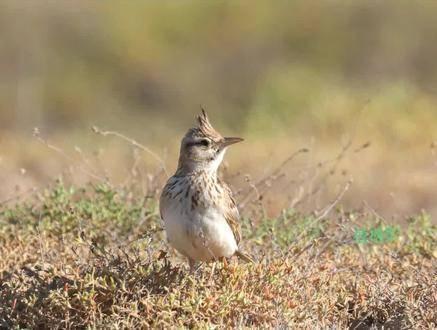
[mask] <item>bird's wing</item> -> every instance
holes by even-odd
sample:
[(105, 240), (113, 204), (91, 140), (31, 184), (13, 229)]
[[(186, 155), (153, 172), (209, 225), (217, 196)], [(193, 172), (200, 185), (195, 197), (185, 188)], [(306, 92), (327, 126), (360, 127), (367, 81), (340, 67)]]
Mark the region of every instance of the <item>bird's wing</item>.
[(241, 239), (241, 235), (239, 221), (240, 216), (239, 213), (236, 203), (233, 197), (231, 189), (224, 183), (222, 183), (226, 193), (225, 201), (226, 205), (225, 218), (228, 224), (231, 228), (237, 243), (238, 244)]
[(166, 184), (163, 189), (159, 200), (159, 210), (161, 219), (164, 220), (163, 211), (165, 207), (165, 205), (167, 201), (167, 196), (168, 192), (167, 188), (168, 184)]

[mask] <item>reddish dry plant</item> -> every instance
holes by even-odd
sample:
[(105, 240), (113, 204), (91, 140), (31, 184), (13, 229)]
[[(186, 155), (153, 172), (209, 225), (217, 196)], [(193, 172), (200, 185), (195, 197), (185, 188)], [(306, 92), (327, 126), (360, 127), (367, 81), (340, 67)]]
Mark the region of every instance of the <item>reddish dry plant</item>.
[(283, 327), (324, 328), (328, 327), (351, 328), (385, 327), (392, 328), (431, 328), (436, 326), (435, 245), (435, 229), (424, 214), (411, 220), (411, 228), (404, 230), (398, 241), (387, 245), (357, 245), (352, 238), (355, 226), (375, 223), (375, 216), (365, 212), (346, 213), (340, 210), (330, 216), (322, 212), (317, 216), (288, 212), (275, 219), (260, 218), (243, 221), (244, 250), (250, 251), (257, 260), (254, 264), (239, 264), (233, 259), (227, 267), (220, 266), (211, 274), (211, 265), (205, 265), (193, 275), (168, 247), (164, 239), (156, 209), (156, 199), (152, 197), (145, 200), (132, 197), (131, 190), (118, 189), (105, 185), (97, 185), (74, 190), (61, 184), (44, 193), (34, 202), (2, 209), (0, 217), (0, 322), (1, 327), (50, 328), (120, 327), (126, 328), (149, 327), (189, 327), (202, 328), (217, 325), (223, 327)]

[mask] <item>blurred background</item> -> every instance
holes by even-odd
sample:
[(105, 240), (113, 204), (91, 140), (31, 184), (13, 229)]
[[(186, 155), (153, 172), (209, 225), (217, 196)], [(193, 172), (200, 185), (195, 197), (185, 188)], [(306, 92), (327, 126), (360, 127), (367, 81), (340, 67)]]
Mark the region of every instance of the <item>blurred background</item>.
[[(0, 182), (0, 203), (25, 195), (32, 188), (40, 189), (67, 171), (74, 182), (83, 182), (104, 176), (121, 185), (128, 180), (149, 182), (152, 176), (160, 176), (160, 183), (166, 179), (159, 170), (161, 165), (150, 155), (111, 135), (103, 136), (92, 131), (91, 127), (118, 132), (136, 140), (160, 156), (170, 174), (175, 168), (180, 138), (193, 123), (201, 104), (206, 108), (213, 124), (224, 134), (243, 136), (247, 140), (229, 151), (224, 170), (244, 204), (245, 192), (265, 178), (263, 192), (254, 191), (268, 214), (274, 214), (284, 207), (321, 208), (337, 197), (347, 181), (353, 179), (353, 184), (343, 197), (342, 205), (349, 208), (368, 207), (385, 217), (403, 217), (425, 210), (435, 216), (437, 209), (437, 2), (385, 1), (179, 1), (36, 1), (2, 0), (0, 4)], [(301, 148), (309, 149), (284, 164), (288, 157)]]

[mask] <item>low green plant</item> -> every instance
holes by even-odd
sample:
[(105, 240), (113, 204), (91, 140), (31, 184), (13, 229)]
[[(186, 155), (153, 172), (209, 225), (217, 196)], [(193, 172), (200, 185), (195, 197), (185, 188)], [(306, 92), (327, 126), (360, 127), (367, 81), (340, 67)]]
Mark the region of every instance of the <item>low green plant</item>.
[(60, 180), (55, 186), (27, 201), (3, 207), (0, 213), (0, 328), (89, 328), (190, 327), (194, 328), (225, 327), (348, 327), (435, 328), (435, 280), (433, 274), (435, 267), (435, 228), (425, 213), (411, 219), (410, 226), (399, 233), (403, 238), (390, 244), (374, 246), (358, 245), (353, 239), (354, 219), (359, 219), (359, 214), (339, 212), (323, 219), (290, 210), (273, 219), (242, 217), (243, 248), (255, 258), (255, 264), (245, 264), (232, 259), (227, 266), (218, 264), (214, 272), (211, 265), (204, 265), (195, 273), (190, 273), (185, 262), (166, 244), (156, 206), (156, 197), (145, 198), (130, 193), (132, 189), (119, 188), (108, 184), (92, 184), (82, 187), (67, 186)]

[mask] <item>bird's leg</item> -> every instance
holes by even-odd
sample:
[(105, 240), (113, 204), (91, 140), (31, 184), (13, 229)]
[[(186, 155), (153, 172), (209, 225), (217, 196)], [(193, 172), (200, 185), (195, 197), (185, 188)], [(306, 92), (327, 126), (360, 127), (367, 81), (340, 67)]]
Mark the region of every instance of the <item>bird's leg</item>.
[(209, 278), (209, 280), (210, 284), (212, 280), (214, 275), (216, 266), (216, 262), (214, 260), (213, 262)]
[(226, 258), (227, 257), (222, 257), (221, 260), (223, 264), (223, 268), (225, 269), (228, 269), (228, 262)]
[(190, 258), (188, 258), (189, 265), (190, 269), (190, 272), (193, 274), (199, 269), (200, 265), (201, 264), (197, 262)]
[(196, 263), (193, 259), (189, 258), (188, 257), (188, 261), (191, 273), (192, 271), (193, 273), (196, 267)]

